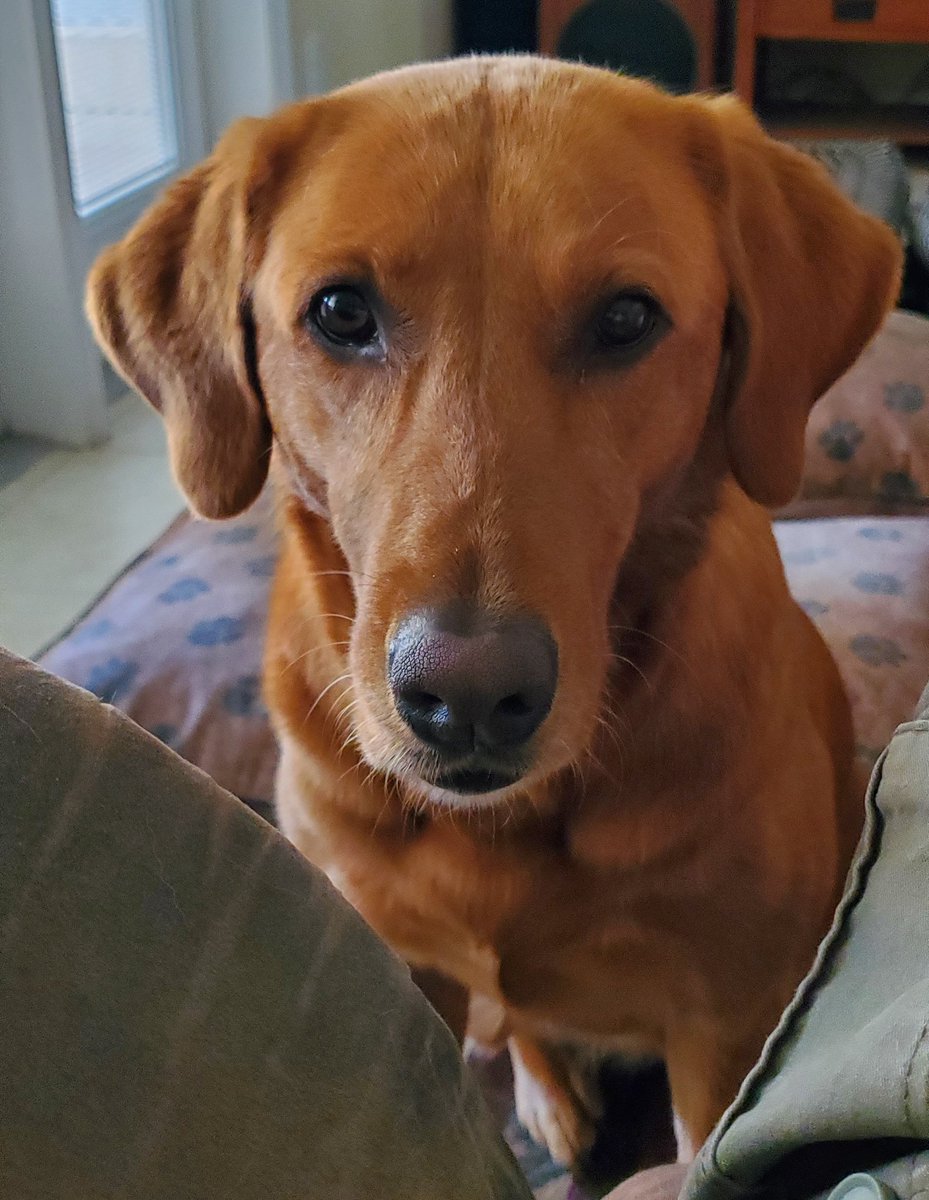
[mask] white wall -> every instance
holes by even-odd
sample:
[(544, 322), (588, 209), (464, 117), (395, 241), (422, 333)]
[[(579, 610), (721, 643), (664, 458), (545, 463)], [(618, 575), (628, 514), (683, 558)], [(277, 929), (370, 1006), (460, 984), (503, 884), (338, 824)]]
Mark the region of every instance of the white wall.
[(241, 115), (262, 115), (295, 97), (327, 91), (365, 75), (406, 63), (442, 57), (450, 53), (452, 42), (452, 0), (264, 0), (258, 5), (249, 0), (198, 0), (196, 7), (206, 141), (211, 145), (231, 122)]
[(107, 416), (101, 368), (82, 313), (82, 283), (68, 239), (69, 199), (61, 171), (56, 169), (46, 116), (43, 73), (30, 4), (20, 1), (0, 6), (0, 307), (0, 391), (3, 397), (3, 418), (11, 429), (78, 446), (91, 444), (106, 436)]
[[(28, 433), (79, 448), (103, 441), (109, 432), (108, 375), (83, 313), (84, 279), (91, 263), (103, 245), (121, 236), (163, 185), (163, 180), (153, 182), (85, 219), (78, 219), (72, 204), (62, 114), (58, 95), (50, 15), (46, 0), (0, 0), (0, 386), (4, 422), (15, 432)], [(180, 129), (180, 163), (191, 163), (203, 154), (197, 62), (178, 80), (182, 112), (189, 117), (190, 130)], [(174, 0), (179, 60), (196, 56), (192, 7), (197, 0)]]
[(444, 57), (452, 52), (452, 0), (301, 0), (290, 0), (291, 21), (297, 89), (305, 95), (329, 90), (369, 74), (408, 63)]
[(233, 120), (244, 115), (263, 115), (294, 98), (297, 94), (294, 75), (295, 57), (291, 36), (289, 0), (264, 0), (259, 5), (247, 0), (199, 0), (196, 6), (204, 120), (207, 145), (212, 145)]

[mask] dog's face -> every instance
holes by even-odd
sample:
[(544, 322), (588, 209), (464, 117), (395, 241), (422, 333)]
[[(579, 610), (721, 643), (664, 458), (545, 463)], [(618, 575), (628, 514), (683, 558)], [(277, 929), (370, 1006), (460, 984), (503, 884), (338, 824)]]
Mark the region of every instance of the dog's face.
[(263, 483), (271, 437), (295, 497), (330, 521), (356, 594), (349, 655), (357, 738), (370, 764), (419, 782), (435, 798), (499, 796), (576, 760), (592, 736), (611, 659), (610, 605), (630, 547), (649, 515), (687, 487), (697, 465), (707, 481), (731, 469), (746, 491), (767, 504), (787, 499), (798, 482), (805, 417), (812, 402), (852, 361), (879, 324), (893, 291), (898, 256), (891, 235), (843, 201), (814, 164), (766, 140), (749, 116), (733, 103), (673, 99), (648, 86), (587, 68), (511, 58), (399, 71), (233, 130), (205, 165), (179, 183), (128, 238), (101, 259), (90, 282), (90, 308), (100, 337), (123, 372), (166, 416), (176, 472), (196, 508), (212, 516), (230, 515), (251, 502)]

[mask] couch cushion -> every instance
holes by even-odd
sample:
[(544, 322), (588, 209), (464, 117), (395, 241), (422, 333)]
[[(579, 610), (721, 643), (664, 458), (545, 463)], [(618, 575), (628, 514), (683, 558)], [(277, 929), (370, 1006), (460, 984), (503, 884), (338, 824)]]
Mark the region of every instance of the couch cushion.
[(891, 314), (885, 326), (851, 370), (814, 406), (807, 431), (805, 472), (798, 497), (783, 515), (844, 515), (851, 510), (878, 512), (916, 511), (929, 504), (929, 319), (899, 310)]
[(888, 741), (896, 726), (910, 717), (929, 676), (929, 517), (911, 517), (780, 521), (775, 528), (789, 582), (794, 595), (818, 625), (837, 660), (851, 698), (860, 755), (872, 761)]
[(496, 1131), (450, 1032), (434, 1014), (401, 965), (323, 876), (279, 836), (222, 790), (113, 710), (0, 650), (0, 811), (4, 816), (0, 848), (0, 1013), (0, 1195), (11, 1200), (205, 1200), (336, 1199), (411, 1200), (418, 1198), (530, 1200), (528, 1189)]
[(261, 696), (261, 669), (268, 591), (277, 555), (271, 497), (265, 494), (246, 514), (220, 525), (184, 516), (125, 572), (91, 610), (40, 661), (45, 669), (85, 688), (115, 706), (265, 816), (269, 816), (277, 752)]

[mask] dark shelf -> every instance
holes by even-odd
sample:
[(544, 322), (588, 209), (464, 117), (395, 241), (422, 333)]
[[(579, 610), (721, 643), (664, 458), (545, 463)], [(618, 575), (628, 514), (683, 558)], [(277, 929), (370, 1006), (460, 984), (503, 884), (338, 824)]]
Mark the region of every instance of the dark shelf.
[(782, 137), (818, 139), (887, 139), (903, 145), (929, 145), (929, 107), (911, 105), (881, 106), (869, 105), (866, 109), (806, 103), (769, 104), (759, 105), (759, 116), (770, 131)]

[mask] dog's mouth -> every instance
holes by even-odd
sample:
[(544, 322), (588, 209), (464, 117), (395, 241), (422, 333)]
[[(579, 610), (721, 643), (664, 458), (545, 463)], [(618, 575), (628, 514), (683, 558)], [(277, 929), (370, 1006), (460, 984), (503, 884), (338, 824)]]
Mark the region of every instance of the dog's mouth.
[(413, 798), (417, 797), (441, 808), (468, 808), (487, 807), (510, 801), (532, 773), (534, 755), (506, 755), (500, 756), (477, 752), (452, 759), (431, 753), (424, 754), (414, 751), (393, 768), (395, 776)]
[(461, 795), (482, 795), (492, 792), (502, 791), (510, 787), (518, 781), (519, 775), (488, 769), (477, 769), (461, 768), (440, 773), (429, 782), (431, 787)]

